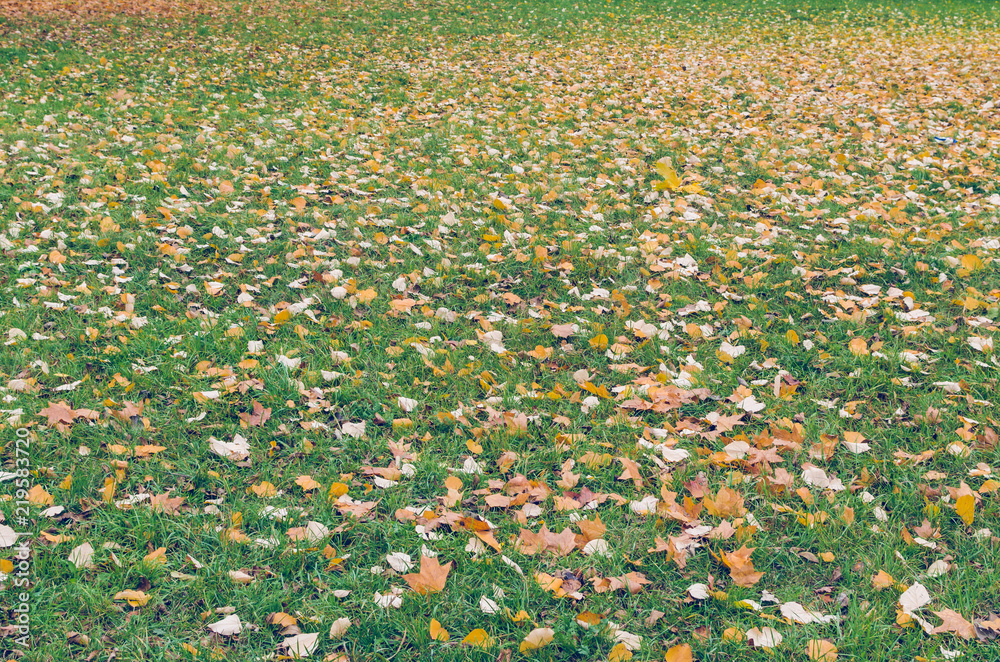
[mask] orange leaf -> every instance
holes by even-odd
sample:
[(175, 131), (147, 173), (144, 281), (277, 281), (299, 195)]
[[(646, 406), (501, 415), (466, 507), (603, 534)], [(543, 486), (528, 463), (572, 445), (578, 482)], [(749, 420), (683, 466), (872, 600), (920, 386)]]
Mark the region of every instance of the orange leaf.
[(756, 548), (748, 548), (744, 545), (738, 550), (724, 554), (724, 563), (729, 567), (731, 577), (736, 585), (746, 587), (755, 585), (763, 576), (764, 572), (755, 572), (753, 564), (749, 556)]
[(416, 593), (423, 594), (435, 593), (442, 591), (452, 566), (451, 562), (441, 565), (436, 558), (421, 556), (420, 572), (403, 575), (403, 578)]
[(693, 653), (691, 647), (687, 644), (680, 644), (669, 649), (665, 655), (665, 662), (693, 662)]
[(306, 492), (319, 488), (320, 484), (313, 479), (308, 475), (302, 475), (296, 478), (295, 483), (301, 487)]
[(807, 642), (806, 652), (810, 659), (819, 662), (834, 662), (837, 658), (838, 649), (830, 641), (826, 640), (812, 639)]
[(867, 343), (865, 339), (860, 337), (854, 337), (849, 343), (849, 349), (852, 354), (856, 356), (868, 355), (869, 351)]

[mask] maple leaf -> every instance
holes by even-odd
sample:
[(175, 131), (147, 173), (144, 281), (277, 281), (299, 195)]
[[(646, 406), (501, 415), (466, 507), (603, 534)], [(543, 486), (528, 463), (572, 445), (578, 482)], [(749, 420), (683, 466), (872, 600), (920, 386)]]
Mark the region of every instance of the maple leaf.
[(764, 573), (755, 571), (752, 561), (749, 557), (756, 548), (747, 548), (744, 544), (740, 549), (735, 551), (724, 554), (724, 562), (730, 570), (731, 577), (736, 585), (746, 587), (755, 585), (763, 577)]
[(551, 327), (552, 334), (558, 338), (566, 338), (571, 336), (579, 330), (578, 324), (556, 324)]
[(27, 493), (27, 499), (30, 504), (37, 506), (47, 506), (52, 504), (54, 500), (53, 495), (49, 493), (40, 485), (35, 484)]
[(743, 507), (744, 499), (738, 492), (727, 487), (722, 487), (715, 497), (705, 496), (703, 502), (706, 511), (710, 514), (717, 517), (741, 517), (748, 511)]
[(47, 425), (51, 427), (60, 424), (68, 424), (73, 422), (75, 415), (73, 408), (64, 401), (60, 401), (57, 403), (49, 403), (47, 407), (39, 411), (38, 414), (47, 418)]
[(420, 571), (416, 573), (411, 573), (401, 576), (413, 590), (420, 594), (426, 594), (439, 592), (443, 590), (449, 573), (453, 567), (451, 562), (441, 565), (436, 557), (422, 556), (420, 562)]
[(596, 514), (594, 520), (583, 519), (579, 520), (577, 524), (586, 540), (589, 541), (603, 538), (606, 531), (606, 526), (601, 520), (600, 515)]
[(296, 478), (295, 483), (301, 487), (304, 492), (308, 492), (319, 488), (320, 484), (308, 475), (301, 475)]
[(877, 590), (882, 590), (890, 587), (895, 584), (895, 580), (887, 573), (883, 570), (880, 570), (872, 579), (872, 585)]
[(635, 461), (625, 457), (619, 457), (617, 458), (624, 468), (623, 473), (619, 476), (619, 480), (632, 480), (637, 490), (642, 489), (644, 483), (643, 482), (639, 468)]
[(263, 426), (271, 416), (272, 408), (264, 408), (260, 402), (254, 400), (252, 403), (252, 412), (248, 413), (240, 413), (239, 417), (248, 427)]
[(175, 515), (179, 513), (179, 510), (185, 501), (185, 497), (170, 497), (169, 492), (155, 495), (149, 500), (150, 508), (155, 512), (161, 512), (170, 515)]
[(933, 613), (942, 619), (942, 624), (933, 629), (932, 633), (937, 634), (950, 632), (964, 639), (972, 639), (975, 635), (975, 630), (972, 623), (966, 620), (961, 614), (950, 609), (944, 609), (940, 611), (934, 611)]

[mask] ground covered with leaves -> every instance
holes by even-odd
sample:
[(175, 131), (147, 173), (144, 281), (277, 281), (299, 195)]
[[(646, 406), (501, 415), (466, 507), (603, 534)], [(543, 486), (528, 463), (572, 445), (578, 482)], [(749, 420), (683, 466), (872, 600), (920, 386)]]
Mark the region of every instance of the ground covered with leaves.
[[(1000, 656), (997, 396), (1000, 228), (1000, 13), (991, 3), (793, 2), (404, 2), (148, 3), (109, 1), (0, 3), (0, 385), (3, 464), (0, 468), (0, 646), (10, 658), (49, 660), (453, 659), (650, 660), (987, 660)], [(15, 627), (23, 543), (30, 549), (31, 651)]]

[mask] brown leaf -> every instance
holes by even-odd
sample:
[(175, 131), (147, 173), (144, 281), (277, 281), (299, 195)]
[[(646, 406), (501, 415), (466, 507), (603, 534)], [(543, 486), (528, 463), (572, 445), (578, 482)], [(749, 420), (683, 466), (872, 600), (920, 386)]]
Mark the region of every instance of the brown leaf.
[(756, 548), (748, 548), (744, 545), (738, 550), (724, 554), (724, 562), (729, 567), (731, 577), (736, 585), (746, 587), (755, 585), (763, 577), (764, 573), (755, 571), (750, 555)]
[(150, 500), (150, 507), (155, 512), (162, 512), (169, 515), (174, 515), (178, 514), (180, 508), (185, 500), (185, 497), (170, 497), (169, 492), (157, 495), (154, 495)]
[(572, 324), (558, 324), (552, 326), (550, 330), (556, 338), (566, 338), (572, 336), (576, 330), (576, 325)]
[(639, 468), (636, 462), (628, 458), (622, 457), (618, 457), (619, 462), (623, 465), (624, 470), (618, 480), (632, 480), (637, 490), (643, 488), (643, 482)]
[(737, 492), (727, 487), (722, 487), (714, 499), (706, 494), (703, 501), (705, 509), (708, 513), (717, 517), (741, 517), (747, 512), (743, 505), (745, 499)]
[(240, 413), (239, 418), (249, 427), (262, 426), (270, 417), (272, 410), (271, 408), (264, 408), (260, 402), (253, 400), (252, 405), (253, 409), (251, 413)]
[(452, 568), (452, 562), (441, 565), (435, 557), (421, 556), (420, 569), (419, 573), (410, 573), (402, 576), (412, 589), (419, 594), (426, 594), (439, 592), (443, 590), (449, 573)]
[(606, 527), (600, 518), (598, 513), (593, 520), (580, 520), (577, 523), (584, 537), (588, 541), (603, 538), (606, 531)]
[(951, 632), (964, 639), (972, 639), (975, 635), (975, 630), (972, 624), (964, 618), (961, 614), (950, 609), (932, 612), (943, 620), (942, 624), (933, 629), (932, 633), (935, 634)]
[(67, 424), (73, 422), (75, 413), (72, 407), (64, 401), (56, 403), (49, 403), (47, 407), (39, 411), (38, 414), (47, 418), (47, 425), (50, 427), (60, 423)]

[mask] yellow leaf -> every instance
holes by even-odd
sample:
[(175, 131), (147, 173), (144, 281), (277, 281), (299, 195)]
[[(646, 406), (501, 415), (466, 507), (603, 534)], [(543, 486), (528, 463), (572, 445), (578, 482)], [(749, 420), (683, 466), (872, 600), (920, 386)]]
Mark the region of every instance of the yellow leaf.
[(664, 184), (671, 190), (676, 190), (681, 187), (681, 182), (678, 176), (672, 167), (659, 161), (655, 166), (656, 171), (664, 180)]
[(509, 608), (505, 608), (506, 615), (515, 623), (520, 623), (528, 621), (530, 618), (529, 614), (523, 610), (519, 610), (516, 614), (512, 612)]
[(599, 334), (589, 340), (589, 343), (592, 348), (596, 350), (603, 351), (607, 349), (609, 341), (608, 336), (604, 334)]
[(97, 491), (102, 494), (101, 495), (104, 502), (109, 503), (113, 500), (116, 485), (115, 481), (112, 477), (107, 477), (104, 482), (104, 486)]
[(365, 305), (369, 304), (373, 300), (377, 297), (377, 292), (371, 288), (366, 289), (357, 292), (357, 297), (360, 302)]
[(462, 644), (486, 649), (490, 647), (492, 643), (492, 639), (485, 630), (478, 628), (472, 631), (462, 640)]
[(687, 644), (680, 644), (669, 649), (665, 655), (665, 662), (693, 662), (693, 655), (691, 647)]
[(868, 355), (869, 353), (867, 342), (864, 338), (856, 337), (849, 342), (849, 349), (852, 354), (856, 356)]
[(538, 649), (550, 644), (554, 637), (554, 630), (550, 628), (535, 628), (529, 633), (521, 643), (519, 649), (521, 653)]
[(743, 631), (734, 627), (729, 627), (723, 633), (722, 637), (723, 641), (740, 642), (745, 639), (745, 635)]
[(282, 612), (275, 612), (268, 615), (265, 620), (268, 624), (282, 628), (294, 626), (297, 624), (297, 619), (289, 614)]
[(288, 201), (295, 209), (300, 215), (304, 210), (306, 206), (307, 202), (303, 197), (299, 196)]
[(959, 495), (956, 501), (956, 511), (959, 516), (967, 526), (972, 524), (974, 518), (975, 508), (975, 497), (970, 488), (963, 482), (959, 491)]
[(124, 600), (133, 607), (146, 605), (150, 598), (143, 591), (131, 590), (125, 590), (117, 593), (113, 596), (113, 601)]
[(618, 643), (610, 650), (608, 657), (608, 662), (626, 662), (632, 659), (633, 655), (623, 643)]
[(347, 484), (340, 482), (335, 482), (331, 484), (328, 493), (328, 497), (332, 499), (336, 499), (342, 496), (348, 492), (349, 488)]
[(438, 641), (445, 642), (449, 640), (450, 636), (447, 630), (443, 628), (440, 622), (433, 618), (430, 623), (429, 631), (431, 638)]
[(961, 265), (970, 271), (977, 271), (984, 268), (985, 265), (981, 259), (975, 255), (967, 254), (960, 257)]
[(292, 315), (290, 311), (286, 308), (275, 315), (273, 319), (273, 323), (277, 325), (281, 325), (287, 322), (291, 319)]
[(829, 640), (812, 639), (807, 642), (806, 652), (810, 659), (819, 662), (834, 662), (837, 658), (838, 649)]
[(790, 329), (786, 332), (786, 339), (789, 343), (794, 345), (798, 345), (800, 341), (798, 334), (794, 330)]

